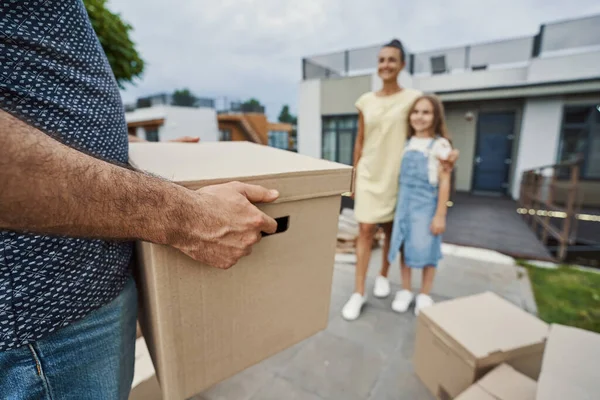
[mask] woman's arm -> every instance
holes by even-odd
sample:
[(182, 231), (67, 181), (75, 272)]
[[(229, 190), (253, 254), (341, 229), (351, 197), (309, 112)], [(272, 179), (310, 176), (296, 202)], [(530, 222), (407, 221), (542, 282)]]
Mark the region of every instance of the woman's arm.
[(431, 225), (431, 231), (436, 236), (444, 233), (446, 226), (447, 204), (450, 195), (451, 177), (451, 172), (446, 169), (442, 166), (439, 166), (439, 173), (438, 202), (436, 212)]
[(353, 178), (352, 197), (354, 197), (356, 168), (360, 159), (362, 155), (362, 152), (364, 140), (364, 122), (363, 115), (360, 110), (358, 114), (358, 119), (357, 136), (355, 142), (353, 158), (354, 174)]

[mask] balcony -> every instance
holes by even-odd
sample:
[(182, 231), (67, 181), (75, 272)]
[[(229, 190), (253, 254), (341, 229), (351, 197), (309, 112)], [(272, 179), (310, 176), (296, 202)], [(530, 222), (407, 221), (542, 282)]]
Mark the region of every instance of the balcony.
[[(440, 92), (482, 88), (516, 86), (552, 82), (560, 82), (596, 78), (600, 77), (600, 14), (579, 19), (549, 23), (541, 26), (537, 35), (443, 49), (420, 52), (412, 52), (407, 48), (407, 71), (413, 87), (426, 91)], [(303, 80), (316, 79), (327, 79), (369, 74), (376, 72), (377, 55), (382, 45), (374, 46), (303, 58)]]

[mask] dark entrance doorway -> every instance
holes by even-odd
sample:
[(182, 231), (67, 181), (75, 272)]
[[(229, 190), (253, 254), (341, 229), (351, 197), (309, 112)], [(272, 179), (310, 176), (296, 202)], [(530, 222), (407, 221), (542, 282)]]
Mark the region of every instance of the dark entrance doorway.
[(474, 163), (473, 192), (484, 194), (506, 194), (509, 187), (508, 183), (510, 167), (512, 162), (511, 156), (515, 125), (515, 112), (483, 112), (479, 114), (477, 128), (477, 139)]

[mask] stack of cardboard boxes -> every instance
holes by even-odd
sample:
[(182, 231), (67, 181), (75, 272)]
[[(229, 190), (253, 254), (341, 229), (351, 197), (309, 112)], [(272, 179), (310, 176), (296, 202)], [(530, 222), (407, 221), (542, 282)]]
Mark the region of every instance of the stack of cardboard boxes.
[[(327, 326), (341, 194), (351, 190), (352, 168), (345, 166), (247, 142), (198, 144), (158, 143), (131, 144), (130, 159), (133, 166), (193, 190), (209, 185), (238, 180), (279, 190), (280, 198), (273, 204), (256, 204), (260, 209), (278, 221), (278, 233), (266, 236), (253, 248), (253, 253), (228, 270), (220, 270), (203, 265), (171, 248), (141, 241), (137, 248), (137, 281), (140, 294), (139, 320), (144, 337), (138, 339), (138, 365), (146, 364), (147, 375), (136, 369), (136, 380), (149, 382), (131, 396), (148, 399), (152, 396), (166, 400), (188, 398), (225, 379), (314, 334)], [(489, 292), (479, 295), (447, 301), (423, 310), (418, 319), (415, 360), (416, 372), (437, 399), (540, 399), (544, 400), (600, 398), (599, 379), (594, 379), (600, 369), (600, 335), (547, 324)], [(353, 224), (348, 224), (349, 232), (356, 234)], [(151, 378), (155, 368), (157, 380)]]
[(596, 378), (600, 369), (600, 335), (579, 329), (557, 325), (550, 326), (511, 303), (490, 292), (461, 298), (440, 303), (421, 311), (418, 320), (414, 360), (415, 372), (435, 397), (441, 400), (453, 399), (462, 400), (583, 400), (600, 398), (600, 379)]

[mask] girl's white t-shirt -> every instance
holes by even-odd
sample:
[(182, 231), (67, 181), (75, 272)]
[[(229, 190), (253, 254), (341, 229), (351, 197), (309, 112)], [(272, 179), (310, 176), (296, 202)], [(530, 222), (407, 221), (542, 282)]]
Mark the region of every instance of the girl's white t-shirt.
[[(445, 160), (449, 155), (452, 149), (451, 145), (447, 139), (443, 138), (424, 138), (413, 136), (408, 142), (405, 151), (413, 150), (420, 151), (428, 157), (428, 172), (430, 184), (437, 186), (438, 182), (439, 161), (438, 157)], [(433, 139), (435, 142), (430, 150), (428, 148)]]

